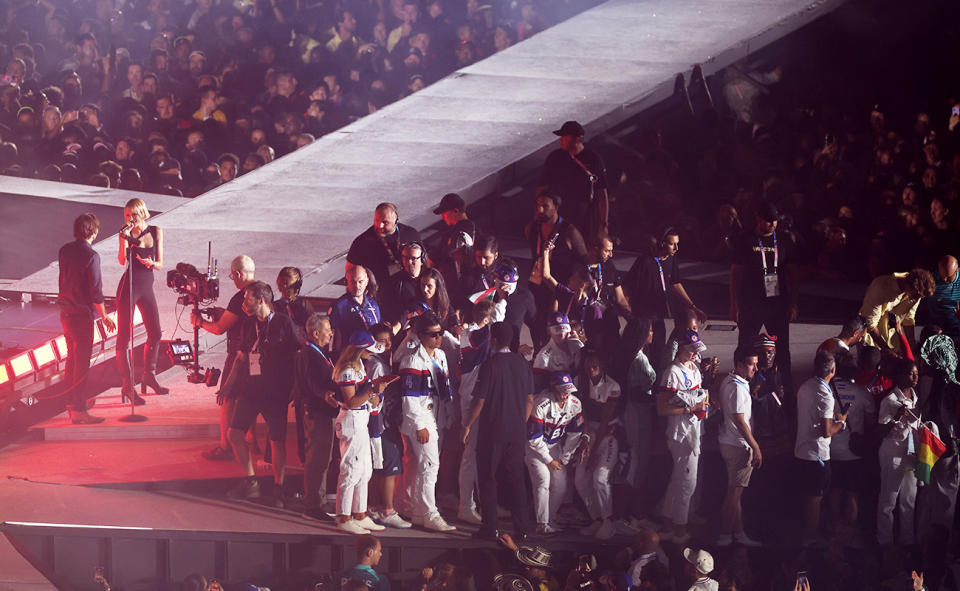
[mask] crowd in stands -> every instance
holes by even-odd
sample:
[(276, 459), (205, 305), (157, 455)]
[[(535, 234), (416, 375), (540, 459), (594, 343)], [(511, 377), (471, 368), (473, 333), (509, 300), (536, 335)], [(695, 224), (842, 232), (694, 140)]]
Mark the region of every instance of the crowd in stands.
[(73, 2), (39, 1), (5, 3), (0, 19), (0, 174), (192, 197), (274, 160), (484, 57), (504, 49), (591, 5), (591, 0), (537, 1), (480, 3), (476, 0), (347, 0), (265, 0), (230, 2), (223, 0), (106, 0)]

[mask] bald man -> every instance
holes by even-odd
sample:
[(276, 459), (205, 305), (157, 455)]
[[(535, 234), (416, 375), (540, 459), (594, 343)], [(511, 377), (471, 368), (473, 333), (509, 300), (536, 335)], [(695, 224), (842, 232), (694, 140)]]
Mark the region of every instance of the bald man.
[[(247, 317), (242, 308), (244, 288), (255, 282), (255, 263), (248, 255), (238, 255), (231, 263), (230, 279), (238, 290), (231, 298), (226, 309), (214, 320), (206, 320), (197, 311), (191, 312), (191, 324), (215, 335), (227, 334), (227, 353), (220, 383), (225, 384), (230, 373), (236, 354), (240, 349), (244, 334), (243, 325)], [(235, 406), (235, 399), (225, 401), (218, 398), (220, 406), (220, 441), (218, 446), (202, 454), (204, 458), (211, 460), (225, 461), (234, 459), (233, 449), (228, 439), (228, 431)]]
[(929, 322), (942, 328), (944, 333), (950, 336), (956, 342), (960, 336), (960, 323), (957, 316), (958, 303), (960, 303), (960, 283), (958, 279), (960, 268), (956, 257), (949, 255), (945, 255), (940, 259), (935, 280), (935, 287), (933, 296), (927, 299), (926, 305), (929, 316)]

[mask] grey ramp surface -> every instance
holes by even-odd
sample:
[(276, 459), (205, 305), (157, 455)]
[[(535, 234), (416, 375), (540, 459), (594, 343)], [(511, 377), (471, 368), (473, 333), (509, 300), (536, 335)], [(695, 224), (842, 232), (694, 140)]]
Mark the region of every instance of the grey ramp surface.
[[(439, 220), (430, 212), (444, 192), (459, 191), (469, 202), (510, 185), (520, 168), (533, 170), (556, 144), (551, 131), (570, 118), (583, 122), (591, 134), (604, 130), (671, 95), (676, 73), (688, 74), (694, 63), (701, 63), (708, 75), (839, 6), (843, 0), (651, 0), (643, 1), (611, 0), (467, 68), (281, 159), (158, 216), (155, 221), (165, 229), (167, 269), (178, 261), (205, 264), (208, 240), (213, 240), (215, 257), (221, 262), (222, 306), (234, 291), (226, 275), (231, 258), (245, 252), (257, 262), (257, 277), (272, 283), (282, 265), (296, 265), (304, 271), (304, 293), (313, 293), (342, 275), (342, 257), (354, 237), (370, 226), (374, 206), (382, 200), (397, 203), (402, 221), (421, 229)], [(14, 285), (26, 291), (56, 291), (57, 268), (54, 264)], [(157, 286), (165, 335), (174, 327), (174, 294)], [(115, 264), (104, 264), (105, 291), (113, 290), (122, 270)], [(96, 246), (105, 261), (116, 261), (115, 238)], [(205, 336), (207, 347), (222, 339)]]

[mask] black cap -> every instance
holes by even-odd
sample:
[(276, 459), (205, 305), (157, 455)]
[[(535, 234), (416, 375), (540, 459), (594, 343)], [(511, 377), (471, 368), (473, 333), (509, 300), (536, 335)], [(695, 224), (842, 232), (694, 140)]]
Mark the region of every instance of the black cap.
[(779, 221), (779, 212), (774, 204), (767, 202), (762, 202), (757, 206), (756, 216), (768, 222)]
[(434, 214), (439, 215), (454, 209), (459, 209), (460, 211), (464, 211), (466, 206), (464, 201), (457, 193), (447, 193), (442, 199), (440, 203), (433, 211)]
[(575, 136), (582, 137), (585, 135), (585, 131), (581, 124), (576, 121), (565, 121), (559, 130), (552, 131), (554, 135), (561, 136)]

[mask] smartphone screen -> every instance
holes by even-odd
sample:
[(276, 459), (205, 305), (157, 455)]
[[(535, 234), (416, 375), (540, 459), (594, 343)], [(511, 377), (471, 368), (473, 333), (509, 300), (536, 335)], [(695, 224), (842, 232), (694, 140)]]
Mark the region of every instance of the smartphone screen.
[(956, 106), (955, 105), (952, 109), (952, 114), (956, 116), (956, 115), (960, 115), (960, 105)]
[(798, 571), (797, 574), (797, 582), (802, 586), (807, 584), (808, 583), (807, 576), (807, 572), (805, 571)]

